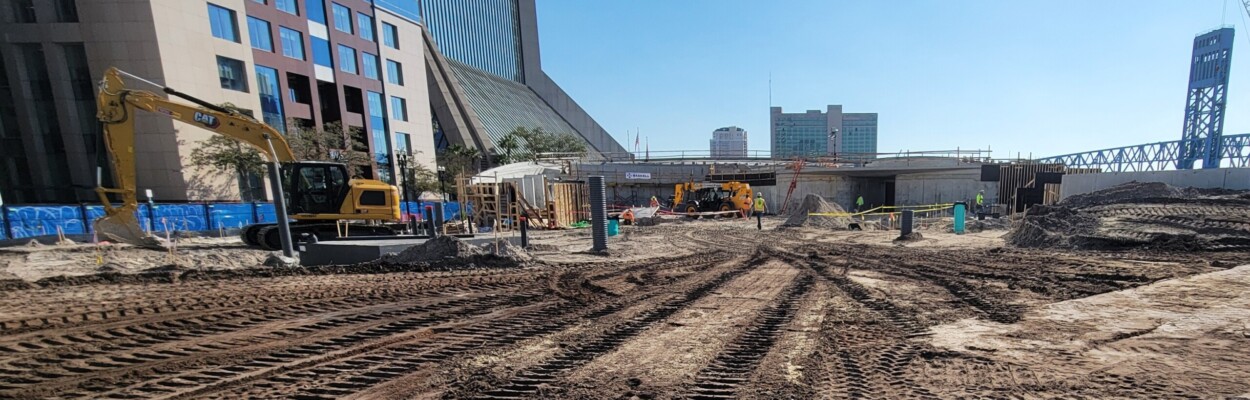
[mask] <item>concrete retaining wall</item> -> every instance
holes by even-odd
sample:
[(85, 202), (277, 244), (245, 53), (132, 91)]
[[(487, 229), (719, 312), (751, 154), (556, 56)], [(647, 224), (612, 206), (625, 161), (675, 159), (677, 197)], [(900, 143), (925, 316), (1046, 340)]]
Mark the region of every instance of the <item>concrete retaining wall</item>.
[(1179, 187), (1242, 189), (1250, 189), (1250, 169), (1244, 168), (1223, 168), (1219, 169), (1181, 170), (1136, 172), (1107, 173), (1064, 175), (1061, 187), (1061, 199), (1074, 195), (1087, 193), (1109, 188), (1121, 184), (1131, 182), (1160, 182)]
[(979, 191), (985, 191), (985, 204), (995, 204), (997, 200), (997, 192), (998, 182), (981, 182), (980, 177), (980, 170), (968, 170), (936, 173), (925, 173), (898, 175), (896, 179), (896, 205), (918, 205), (951, 203), (959, 201), (972, 202)]
[[(888, 203), (886, 185), (892, 179), (895, 183), (894, 204), (899, 205), (917, 205), (972, 201), (978, 192), (984, 189), (987, 205), (996, 203), (997, 182), (981, 182), (979, 168), (954, 171), (902, 174), (892, 177), (851, 177), (836, 175), (802, 175), (798, 181), (791, 202), (800, 201), (807, 194), (817, 194), (849, 210), (853, 208), (856, 197), (862, 195), (867, 205), (880, 205)], [(604, 175), (608, 183), (607, 192), (609, 203), (628, 203), (636, 206), (645, 205), (653, 195), (663, 201), (673, 194), (673, 184), (693, 180), (699, 183), (710, 171), (707, 165), (606, 164), (581, 164), (576, 167), (577, 173), (574, 179), (592, 175)], [(779, 211), (789, 186), (791, 175), (782, 170), (778, 174), (776, 186), (753, 186), (753, 190), (763, 193), (770, 210)], [(625, 172), (650, 172), (652, 179), (625, 179)], [(733, 166), (718, 166), (717, 173), (747, 172), (733, 170)]]

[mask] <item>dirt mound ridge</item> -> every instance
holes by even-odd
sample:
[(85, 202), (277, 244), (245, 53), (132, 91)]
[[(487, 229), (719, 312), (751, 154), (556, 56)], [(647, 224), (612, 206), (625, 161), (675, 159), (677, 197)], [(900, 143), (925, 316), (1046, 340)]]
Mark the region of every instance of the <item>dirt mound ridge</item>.
[(435, 268), (463, 269), (468, 268), (505, 268), (518, 267), (533, 261), (532, 257), (526, 250), (507, 241), (501, 241), (498, 246), (491, 244), (476, 246), (452, 236), (441, 236), (409, 248), (399, 253), (386, 256), (379, 261), (388, 265), (424, 265)]
[(845, 213), (844, 209), (838, 205), (827, 201), (819, 195), (811, 194), (807, 194), (782, 225), (785, 227), (797, 227), (806, 226), (813, 227), (845, 230), (851, 221), (849, 217), (809, 216), (808, 213)]
[(462, 241), (452, 236), (441, 236), (408, 248), (387, 261), (398, 263), (420, 263), (442, 261), (450, 259), (467, 258), (472, 256), (486, 254), (485, 250)]
[(1074, 208), (1084, 208), (1108, 204), (1129, 203), (1138, 203), (1156, 201), (1164, 199), (1177, 199), (1184, 196), (1184, 191), (1166, 184), (1158, 182), (1129, 182), (1103, 190), (1072, 196), (1062, 201), (1058, 205)]
[(1016, 247), (1088, 249), (1093, 250), (1148, 249), (1175, 251), (1221, 251), (1250, 250), (1250, 192), (1201, 189), (1180, 189), (1160, 183), (1142, 183), (1132, 182), (1103, 190), (1073, 197), (1053, 206), (1036, 206), (1030, 209), (1021, 222), (1004, 237), (1008, 243)]

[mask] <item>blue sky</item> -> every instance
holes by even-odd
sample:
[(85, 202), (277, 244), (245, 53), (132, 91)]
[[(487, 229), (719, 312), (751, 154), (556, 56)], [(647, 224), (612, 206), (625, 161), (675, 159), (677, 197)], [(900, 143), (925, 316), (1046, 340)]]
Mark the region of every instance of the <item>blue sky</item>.
[[(879, 112), (879, 151), (992, 148), (996, 158), (1019, 152), (1041, 156), (1179, 139), (1182, 124), (1190, 53), (1194, 35), (1219, 27), (1225, 0), (1123, 1), (1058, 0), (1042, 1), (979, 1), (681, 0), (537, 0), (543, 69), (624, 145), (637, 128), (653, 150), (706, 149), (713, 129), (734, 124), (749, 130), (751, 149), (768, 150), (769, 73), (772, 73), (772, 103), (790, 112), (841, 104), (846, 112)], [(1237, 26), (1225, 134), (1250, 133), (1250, 30), (1244, 29), (1245, 12), (1238, 0), (1228, 0), (1225, 24)]]

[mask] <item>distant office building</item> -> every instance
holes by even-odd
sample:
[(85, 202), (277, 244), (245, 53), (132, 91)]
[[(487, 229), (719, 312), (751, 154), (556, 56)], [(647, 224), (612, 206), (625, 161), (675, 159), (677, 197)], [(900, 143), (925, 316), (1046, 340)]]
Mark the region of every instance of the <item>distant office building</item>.
[(843, 113), (841, 127), (837, 138), (840, 142), (840, 150), (835, 150), (836, 153), (859, 157), (875, 158), (877, 151), (877, 133), (878, 113)]
[(744, 129), (734, 126), (716, 129), (713, 133), (713, 137), (710, 141), (710, 154), (712, 158), (744, 158), (748, 155), (747, 133)]
[(841, 105), (828, 105), (826, 111), (811, 110), (801, 113), (784, 113), (781, 107), (771, 107), (770, 114), (771, 155), (775, 159), (785, 159), (799, 157), (810, 158), (837, 155), (843, 159), (872, 158), (877, 151), (877, 127), (878, 117), (876, 113), (843, 113)]

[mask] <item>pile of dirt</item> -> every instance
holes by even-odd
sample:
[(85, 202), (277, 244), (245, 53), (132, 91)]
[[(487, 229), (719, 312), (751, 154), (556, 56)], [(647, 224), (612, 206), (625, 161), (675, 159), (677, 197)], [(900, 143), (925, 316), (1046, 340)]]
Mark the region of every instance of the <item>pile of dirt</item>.
[(497, 246), (493, 244), (482, 247), (485, 251), (497, 257), (513, 260), (520, 262), (526, 262), (532, 260), (532, 257), (527, 250), (518, 245), (515, 245), (508, 241), (500, 241)]
[(851, 221), (849, 217), (809, 216), (808, 213), (845, 213), (844, 209), (838, 205), (827, 201), (819, 195), (807, 194), (792, 212), (782, 225), (784, 227), (800, 227), (804, 226), (822, 228), (845, 230)]
[(409, 248), (399, 253), (385, 256), (380, 262), (387, 265), (425, 265), (429, 269), (511, 268), (522, 266), (534, 260), (525, 249), (506, 241), (500, 241), (497, 245), (492, 243), (484, 246), (475, 246), (452, 236), (441, 236)]
[(1156, 202), (1162, 200), (1179, 198), (1184, 195), (1184, 191), (1164, 183), (1154, 182), (1143, 183), (1135, 182), (1130, 182), (1102, 190), (1089, 193), (1071, 196), (1059, 203), (1063, 206), (1077, 209), (1110, 204)]
[(896, 242), (910, 242), (919, 241), (924, 239), (923, 235), (917, 231), (912, 232), (905, 235), (901, 235), (892, 241)]
[(426, 263), (461, 258), (466, 258), (487, 253), (483, 249), (464, 242), (453, 236), (441, 236), (413, 246), (392, 257), (388, 257), (387, 261), (395, 263)]
[(1175, 251), (1213, 251), (1250, 250), (1250, 192), (1243, 191), (1179, 188), (1160, 183), (1145, 183), (1131, 182), (1100, 191), (1071, 197), (1055, 205), (1032, 207), (1016, 227), (1003, 237), (1015, 247), (1084, 249), (1095, 250), (1148, 249)]

